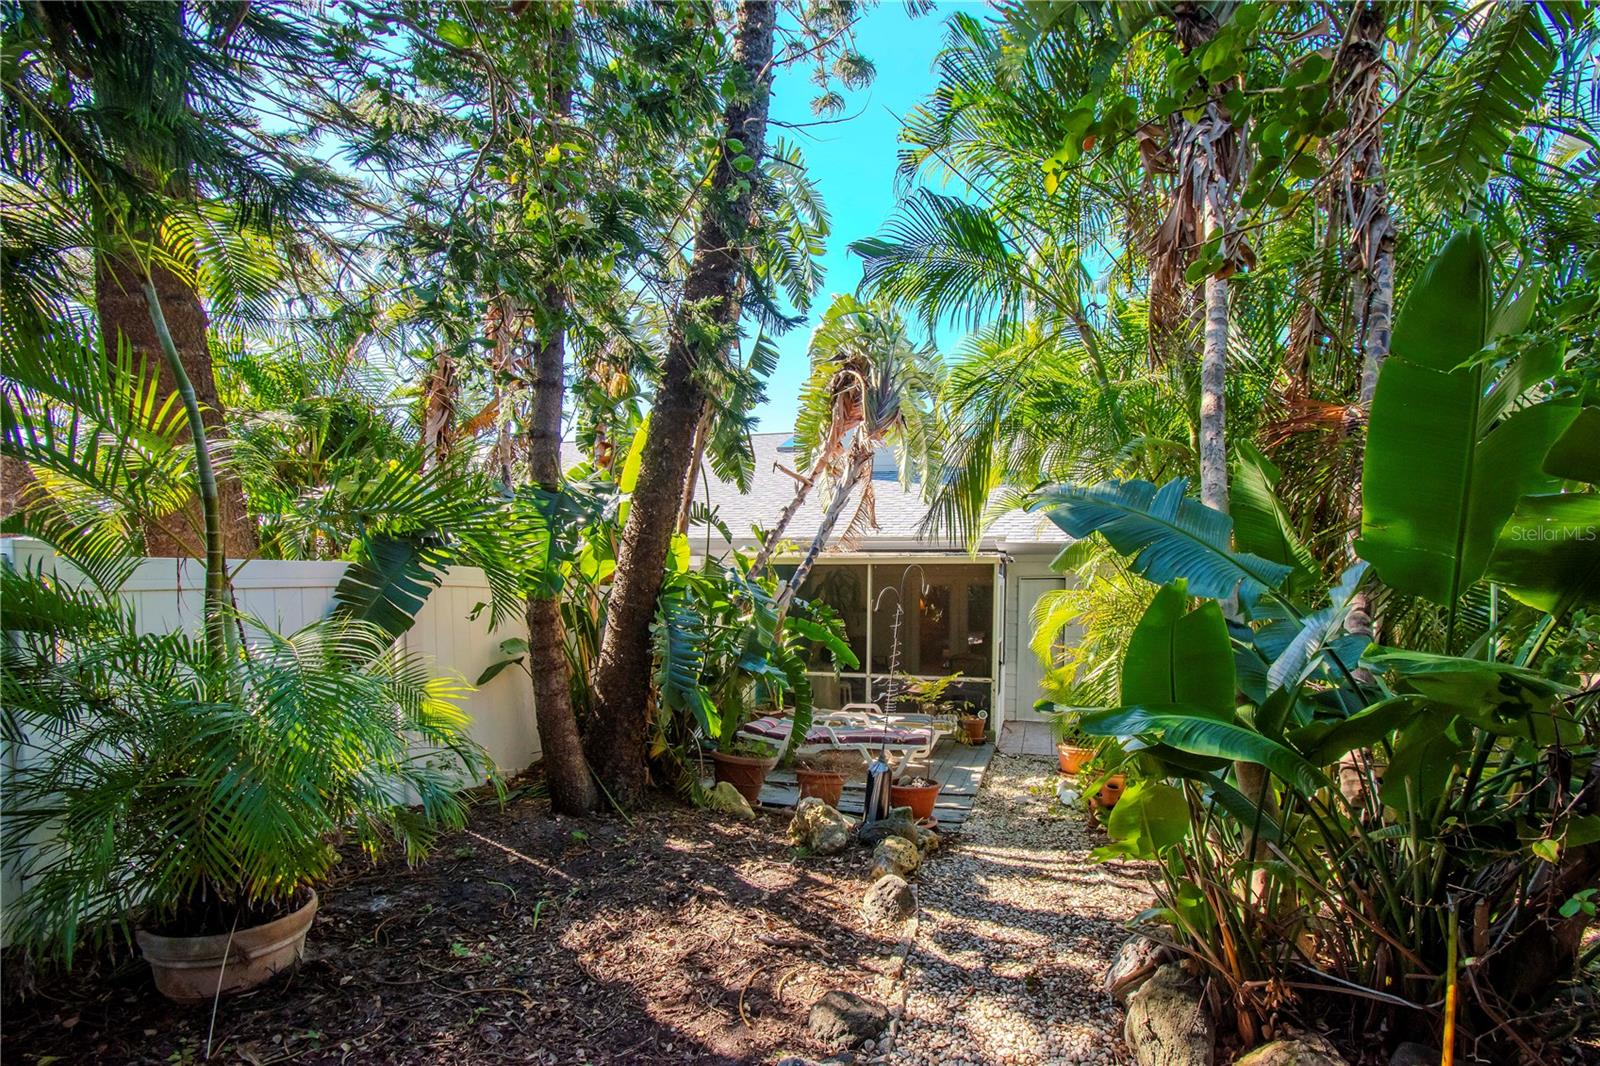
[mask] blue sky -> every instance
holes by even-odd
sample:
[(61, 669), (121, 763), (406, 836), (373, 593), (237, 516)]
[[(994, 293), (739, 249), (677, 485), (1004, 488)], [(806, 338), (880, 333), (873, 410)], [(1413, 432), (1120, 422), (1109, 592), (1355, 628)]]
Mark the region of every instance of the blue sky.
[[(850, 242), (877, 233), (893, 211), (900, 117), (923, 100), (933, 86), (931, 63), (942, 45), (945, 21), (952, 6), (912, 19), (898, 0), (887, 0), (864, 15), (857, 32), (857, 47), (876, 65), (877, 77), (868, 89), (846, 93), (848, 121), (806, 129), (773, 128), (768, 140), (781, 137), (799, 145), (829, 210), (833, 229), (823, 261), (826, 269), (825, 285), (813, 304), (808, 320), (777, 339), (781, 361), (767, 388), (769, 400), (756, 409), (763, 431), (790, 430), (797, 411), (799, 389), (807, 375), (809, 337), (834, 294), (854, 291), (861, 277), (861, 259), (846, 252)], [(781, 72), (775, 84), (771, 118), (798, 124), (815, 120), (809, 108), (816, 91), (809, 81), (810, 68), (802, 66)]]

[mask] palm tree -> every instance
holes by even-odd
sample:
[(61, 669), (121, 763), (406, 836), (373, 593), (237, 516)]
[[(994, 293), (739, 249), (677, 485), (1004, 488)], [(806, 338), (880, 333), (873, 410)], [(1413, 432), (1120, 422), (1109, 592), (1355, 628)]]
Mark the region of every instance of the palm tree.
[(861, 490), (843, 538), (848, 541), (876, 523), (872, 480), (874, 453), (885, 444), (899, 445), (905, 477), (927, 468), (932, 439), (933, 400), (937, 392), (938, 360), (930, 348), (913, 346), (898, 315), (886, 304), (868, 305), (844, 294), (836, 298), (813, 336), (810, 352), (812, 373), (804, 389), (795, 435), (800, 457), (813, 459), (806, 475), (799, 477), (796, 492), (765, 537), (750, 572), (754, 577), (767, 566), (795, 515), (818, 484), (830, 484), (832, 495), (806, 554), (778, 591), (775, 602), (780, 619), (797, 593), (857, 491)]
[[(210, 326), (192, 220), (214, 200), (226, 200), (227, 225), (264, 230), (305, 209), (325, 206), (335, 182), (323, 167), (260, 143), (239, 120), (270, 70), (284, 71), (307, 54), (309, 38), (268, 5), (97, 3), (28, 4), (6, 19), (6, 39), (20, 48), (14, 76), (5, 83), (6, 165), (22, 180), (53, 183), (74, 203), (96, 235), (93, 292), (82, 294), (95, 308), (108, 353), (125, 344), (139, 358), (166, 369), (165, 349), (147, 302), (157, 300), (210, 437), (221, 440), (227, 432), (211, 360)], [(238, 478), (225, 465), (216, 471), (222, 542), (228, 555), (252, 555), (258, 541)], [(144, 529), (147, 555), (200, 554), (203, 538), (169, 522)], [(169, 391), (180, 391), (184, 382), (163, 368), (161, 381)], [(201, 508), (189, 506), (190, 525), (197, 525)]]

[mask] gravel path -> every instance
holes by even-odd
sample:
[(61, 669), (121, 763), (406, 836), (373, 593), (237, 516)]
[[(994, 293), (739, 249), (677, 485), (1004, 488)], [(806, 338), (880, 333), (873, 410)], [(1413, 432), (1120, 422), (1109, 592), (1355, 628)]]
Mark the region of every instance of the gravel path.
[(1100, 865), (1087, 856), (1105, 838), (1078, 810), (1064, 811), (1053, 799), (1056, 771), (1053, 758), (996, 755), (973, 812), (950, 851), (937, 855), (919, 874), (920, 925), (906, 971), (909, 993), (890, 1063), (971, 1066), (994, 1064), (1124, 1063), (1132, 1060), (1120, 1036), (1121, 1011), (1101, 989), (1102, 975), (1125, 935), (1120, 925), (1151, 903), (1142, 871), (1134, 864)]

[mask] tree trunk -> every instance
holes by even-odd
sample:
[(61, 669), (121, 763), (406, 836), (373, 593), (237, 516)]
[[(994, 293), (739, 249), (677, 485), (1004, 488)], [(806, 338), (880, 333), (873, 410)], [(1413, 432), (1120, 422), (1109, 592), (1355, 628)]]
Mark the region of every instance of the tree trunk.
[(794, 517), (808, 498), (810, 492), (825, 470), (837, 458), (834, 453), (824, 450), (813, 464), (808, 474), (798, 484), (794, 496), (781, 512), (774, 526), (764, 539), (750, 571), (750, 576), (754, 577), (764, 570), (770, 561)]
[(1210, 276), (1205, 279), (1205, 307), (1206, 319), (1202, 360), (1199, 429), (1200, 498), (1205, 505), (1224, 513), (1229, 511), (1229, 495), (1226, 441), (1226, 410), (1225, 393), (1229, 319), (1229, 283), (1227, 279)]
[[(1344, 103), (1351, 118), (1349, 127), (1360, 140), (1351, 148), (1344, 175), (1343, 201), (1354, 205), (1353, 234), (1354, 283), (1365, 298), (1365, 328), (1358, 400), (1363, 420), (1370, 410), (1381, 367), (1389, 352), (1392, 329), (1394, 288), (1394, 233), (1382, 158), (1381, 120), (1383, 112), (1384, 52), (1386, 37), (1385, 13), (1381, 5), (1368, 3), (1357, 7), (1345, 59)], [(1374, 761), (1371, 749), (1360, 749), (1345, 756), (1338, 765), (1340, 791), (1354, 814), (1363, 812), (1376, 819)], [(1353, 598), (1344, 628), (1350, 634), (1376, 640), (1372, 586), (1370, 580)], [(1361, 478), (1358, 470), (1350, 498), (1348, 560), (1355, 562), (1354, 538), (1360, 527), (1363, 504)], [(1358, 667), (1354, 675), (1359, 682), (1372, 683), (1371, 671)], [(1363, 436), (1356, 441), (1358, 461), (1364, 450)]]
[[(594, 808), (599, 797), (584, 753), (573, 706), (566, 631), (561, 610), (559, 589), (548, 596), (529, 595), (525, 609), (529, 638), (528, 664), (534, 692), (536, 716), (552, 810), (566, 814), (582, 814)], [(527, 441), (527, 460), (531, 480), (539, 489), (554, 493), (562, 489), (561, 444), (564, 401), (565, 339), (569, 300), (555, 273), (549, 275), (542, 292), (543, 311), (538, 320)], [(547, 69), (548, 105), (556, 120), (551, 124), (551, 141), (562, 139), (564, 122), (571, 116), (578, 59), (572, 22), (564, 18), (552, 37)], [(510, 295), (498, 299), (495, 359), (496, 377), (509, 376), (520, 356), (517, 350), (524, 318)], [(508, 484), (513, 477), (514, 451), (508, 439), (501, 439), (495, 450)], [(559, 195), (553, 181), (547, 181), (543, 191), (552, 208)]]
[[(101, 258), (96, 273), (96, 308), (107, 353), (117, 352), (120, 337), (131, 349), (134, 359), (159, 368), (161, 389), (175, 393), (179, 385), (162, 351), (142, 288), (145, 278), (143, 267), (128, 258)], [(207, 437), (214, 449), (226, 436), (224, 413), (219, 400), (208, 343), (208, 317), (196, 293), (182, 278), (155, 262), (149, 272), (174, 345), (200, 406)], [(260, 547), (256, 529), (247, 509), (243, 488), (237, 476), (224, 465), (216, 472), (223, 546), (227, 557), (252, 557)], [(204, 557), (201, 508), (197, 498), (158, 524), (147, 521), (144, 530), (145, 554), (158, 557)]]
[(1388, 355), (1392, 329), (1394, 286), (1393, 237), (1391, 231), (1382, 237), (1376, 250), (1372, 272), (1372, 285), (1367, 317), (1367, 331), (1359, 399), (1364, 410), (1369, 411), (1381, 367)]
[(807, 553), (780, 590), (775, 602), (776, 615), (781, 620), (831, 536), (833, 529), (863, 476), (870, 476), (872, 459), (870, 449), (864, 458), (852, 456), (845, 477), (837, 487), (834, 497), (824, 515)]
[[(580, 815), (596, 806), (597, 794), (582, 747), (571, 698), (571, 678), (565, 647), (567, 638), (558, 597), (529, 596), (526, 609), (529, 643), (528, 663), (534, 690), (536, 717), (553, 811)], [(561, 489), (560, 447), (564, 388), (564, 331), (557, 325), (537, 347), (528, 444), (532, 480), (541, 489), (553, 492)], [(565, 294), (554, 283), (546, 288), (545, 301), (552, 318), (559, 321), (565, 310)]]
[(690, 522), (690, 516), (710, 429), (712, 414), (711, 403), (706, 403), (696, 426), (691, 458), (681, 498), (677, 527), (679, 533), (687, 534)]
[[(703, 327), (693, 322), (736, 322), (734, 306), (751, 205), (751, 187), (732, 166), (733, 154), (725, 146), (713, 173), (695, 233), (695, 249), (670, 337), (637, 483), (622, 536), (608, 608), (608, 620), (595, 673), (596, 720), (587, 740), (591, 762), (615, 800), (625, 806), (638, 803), (646, 783), (647, 696), (652, 670), (650, 632), (684, 483), (692, 458), (696, 425), (705, 400), (697, 371), (702, 360), (716, 354), (702, 348)], [(737, 138), (757, 164), (764, 152), (775, 22), (775, 8), (766, 0), (748, 0), (739, 7), (735, 57), (743, 77), (743, 91), (726, 105), (723, 138)]]

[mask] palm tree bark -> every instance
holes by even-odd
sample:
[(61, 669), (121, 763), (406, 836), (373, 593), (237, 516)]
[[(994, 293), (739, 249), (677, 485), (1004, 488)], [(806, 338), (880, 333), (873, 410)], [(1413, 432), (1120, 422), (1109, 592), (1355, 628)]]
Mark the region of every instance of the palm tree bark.
[[(549, 595), (529, 594), (525, 611), (529, 637), (528, 663), (534, 692), (535, 712), (552, 809), (558, 813), (581, 814), (594, 808), (599, 797), (583, 750), (572, 699), (572, 682), (559, 589), (551, 589)], [(531, 480), (541, 491), (557, 494), (562, 488), (561, 442), (564, 401), (565, 337), (570, 302), (565, 289), (552, 273), (543, 287), (539, 335), (535, 340), (532, 390), (526, 447)], [(563, 18), (552, 36), (547, 61), (551, 140), (560, 140), (571, 115), (578, 59), (572, 20)], [(503, 295), (497, 303), (496, 370), (511, 370), (517, 360), (516, 349), (522, 316), (511, 297)], [(501, 439), (496, 448), (507, 482), (511, 480), (514, 455), (508, 439)], [(541, 192), (552, 207), (560, 195), (554, 179), (547, 179)]]
[[(181, 277), (157, 263), (152, 263), (148, 275), (184, 372), (194, 392), (207, 437), (214, 448), (226, 435), (224, 411), (219, 400), (208, 340), (208, 317), (194, 288)], [(130, 257), (110, 256), (101, 258), (96, 274), (96, 309), (107, 352), (115, 352), (120, 341), (128, 345), (135, 359), (160, 368), (159, 380), (164, 391), (177, 392), (180, 384), (163, 351), (144, 293), (145, 268)], [(216, 473), (223, 551), (231, 558), (252, 557), (260, 547), (256, 527), (248, 512), (241, 481), (223, 466)], [(144, 530), (145, 554), (158, 557), (204, 557), (205, 548), (200, 501), (189, 504), (189, 522), (146, 523)]]
[[(651, 669), (650, 632), (676, 518), (693, 453), (695, 429), (706, 398), (697, 372), (702, 360), (715, 354), (704, 341), (706, 323), (734, 323), (744, 237), (752, 204), (751, 184), (741, 179), (725, 140), (739, 139), (747, 155), (759, 164), (766, 135), (775, 24), (775, 6), (766, 0), (748, 0), (739, 7), (734, 56), (743, 78), (743, 90), (727, 103), (723, 118), (724, 149), (713, 171), (696, 229), (694, 252), (671, 333), (629, 515), (622, 534), (604, 634), (594, 679), (597, 716), (586, 742), (592, 765), (615, 801), (625, 806), (638, 803), (646, 784), (647, 699)], [(725, 347), (733, 330), (710, 330)]]
[[(1342, 175), (1343, 199), (1354, 206), (1353, 226), (1355, 283), (1365, 297), (1363, 359), (1358, 398), (1362, 419), (1369, 412), (1382, 366), (1389, 352), (1392, 329), (1394, 288), (1394, 231), (1382, 157), (1383, 86), (1385, 71), (1386, 14), (1379, 4), (1360, 3), (1354, 9), (1349, 44), (1342, 57), (1344, 101), (1356, 143), (1348, 146), (1348, 160)], [(1363, 748), (1349, 754), (1337, 765), (1341, 794), (1353, 810), (1363, 810), (1375, 817), (1378, 813), (1372, 801), (1376, 788), (1372, 750)], [(1345, 625), (1347, 633), (1376, 640), (1372, 585), (1369, 581), (1353, 598)], [(1355, 477), (1350, 502), (1350, 560), (1354, 561), (1354, 533), (1360, 526), (1362, 510), (1362, 478)], [(1354, 674), (1359, 681), (1371, 682), (1371, 672), (1359, 667)], [(1364, 451), (1364, 440), (1357, 440), (1358, 456)]]
[(824, 448), (808, 473), (797, 485), (794, 497), (781, 511), (775, 524), (763, 541), (749, 573), (754, 578), (766, 568), (793, 519), (808, 498), (811, 490), (824, 473), (837, 459), (837, 451)]
[(780, 590), (775, 602), (775, 614), (781, 620), (832, 534), (834, 528), (863, 477), (870, 477), (872, 457), (870, 449), (864, 457), (857, 455), (851, 457), (846, 475), (836, 488), (835, 494), (823, 516), (816, 533), (806, 554)]

